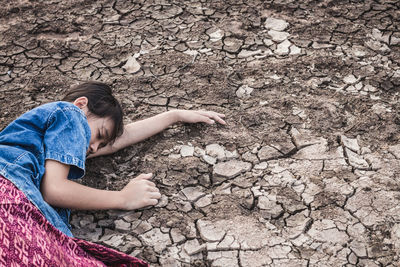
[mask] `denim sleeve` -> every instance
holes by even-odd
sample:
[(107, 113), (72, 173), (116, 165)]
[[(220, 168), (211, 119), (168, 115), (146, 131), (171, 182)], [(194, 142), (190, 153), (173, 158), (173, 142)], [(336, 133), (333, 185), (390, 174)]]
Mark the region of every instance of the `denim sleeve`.
[(61, 108), (55, 110), (49, 117), (47, 123), (47, 128), (44, 137), (44, 147), (45, 159), (50, 159), (58, 161), (62, 163), (70, 165), (69, 179), (77, 179), (83, 177), (85, 172), (85, 165), (86, 153), (89, 145), (90, 135), (90, 129), (87, 123), (86, 117), (81, 112), (81, 111), (71, 107), (61, 109)]

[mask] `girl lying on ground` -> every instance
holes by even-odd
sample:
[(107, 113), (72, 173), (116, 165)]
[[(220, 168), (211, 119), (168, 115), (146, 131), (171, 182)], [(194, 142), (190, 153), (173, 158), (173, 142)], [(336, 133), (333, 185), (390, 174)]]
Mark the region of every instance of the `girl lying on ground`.
[(62, 101), (42, 105), (24, 114), (8, 125), (0, 134), (0, 266), (17, 266), (21, 264), (39, 266), (102, 266), (106, 265), (133, 266), (148, 266), (143, 261), (100, 245), (73, 238), (69, 224), (69, 209), (113, 209), (132, 210), (147, 206), (156, 205), (161, 195), (155, 184), (150, 181), (152, 174), (142, 174), (132, 180), (120, 191), (110, 191), (91, 188), (72, 181), (85, 175), (85, 158), (109, 154), (141, 141), (157, 133), (178, 122), (194, 123), (201, 122), (211, 124), (217, 122), (225, 125), (222, 114), (209, 111), (197, 111), (177, 110), (165, 112), (150, 118), (123, 126), (122, 111), (119, 102), (113, 97), (110, 86), (97, 82), (89, 82), (77, 86), (67, 93)]

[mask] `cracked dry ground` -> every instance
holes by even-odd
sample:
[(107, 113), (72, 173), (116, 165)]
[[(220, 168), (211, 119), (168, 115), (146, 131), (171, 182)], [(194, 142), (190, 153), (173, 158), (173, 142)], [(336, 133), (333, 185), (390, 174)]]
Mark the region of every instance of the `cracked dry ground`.
[(119, 152), (115, 156), (89, 160), (87, 176), (82, 182), (98, 188), (119, 189), (139, 173), (151, 172), (164, 197), (156, 207), (137, 211), (74, 212), (71, 221), (74, 234), (78, 237), (103, 244), (144, 259), (154, 266), (399, 266), (400, 240), (400, 131), (399, 96), (400, 74), (400, 2), (393, 0), (360, 1), (338, 0), (310, 1), (273, 0), (263, 1), (53, 1), (4, 1), (0, 9), (0, 78), (1, 128), (23, 112), (42, 103), (55, 100), (72, 84), (86, 80), (97, 80), (112, 83), (126, 111), (126, 123), (175, 108), (215, 110), (227, 114), (228, 126), (177, 125), (146, 141)]

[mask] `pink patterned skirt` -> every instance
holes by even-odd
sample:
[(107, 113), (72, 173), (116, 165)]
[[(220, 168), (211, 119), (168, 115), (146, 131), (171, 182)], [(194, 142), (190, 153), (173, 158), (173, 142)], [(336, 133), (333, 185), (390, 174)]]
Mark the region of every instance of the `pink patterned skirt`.
[(27, 199), (23, 193), (19, 190), (8, 180), (0, 175), (0, 266), (91, 266), (133, 266), (137, 267), (148, 266), (148, 264), (143, 261), (112, 249), (93, 243), (87, 241), (69, 237), (50, 224), (38, 209)]

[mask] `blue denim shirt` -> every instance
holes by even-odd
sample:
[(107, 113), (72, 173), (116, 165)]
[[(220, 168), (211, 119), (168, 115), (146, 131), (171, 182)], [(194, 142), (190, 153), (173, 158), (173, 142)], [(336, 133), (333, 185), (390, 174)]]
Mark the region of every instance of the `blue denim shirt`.
[(0, 174), (12, 182), (19, 189), (23, 192), (26, 196), (43, 214), (51, 224), (67, 235), (72, 236), (68, 222), (69, 210), (53, 207), (45, 202), (40, 191), (40, 186), (45, 170), (45, 160), (50, 159), (58, 161), (62, 163), (70, 165), (70, 169), (68, 179), (77, 179), (83, 177), (85, 172), (85, 165), (86, 153), (89, 146), (91, 132), (85, 115), (80, 109), (71, 103), (67, 102), (52, 102), (38, 107), (24, 114), (11, 123), (4, 129), (0, 133)]

